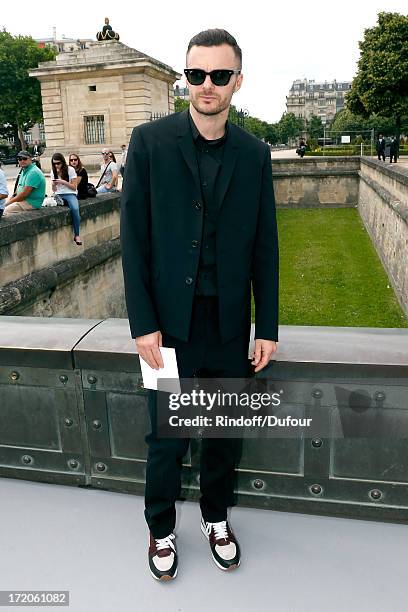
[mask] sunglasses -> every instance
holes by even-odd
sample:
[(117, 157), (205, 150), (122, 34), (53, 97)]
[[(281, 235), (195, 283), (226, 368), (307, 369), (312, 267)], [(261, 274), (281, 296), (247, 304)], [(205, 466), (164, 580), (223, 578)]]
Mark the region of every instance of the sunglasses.
[(17, 159), (19, 161), (23, 160), (25, 161), (29, 159), (28, 157), (22, 156), (18, 156)]
[(110, 154), (107, 152), (101, 152), (101, 154), (105, 156)]
[(218, 69), (207, 72), (201, 69), (196, 69), (185, 69), (184, 72), (188, 82), (192, 85), (197, 86), (203, 84), (205, 80), (207, 75), (209, 75), (211, 80), (214, 85), (219, 86), (226, 86), (230, 81), (231, 76), (234, 74), (240, 74), (241, 70)]
[(53, 161), (53, 164), (56, 165), (60, 165), (63, 163), (60, 161)]
[(73, 158), (69, 159), (70, 164), (72, 162), (74, 162), (78, 161), (78, 158)]

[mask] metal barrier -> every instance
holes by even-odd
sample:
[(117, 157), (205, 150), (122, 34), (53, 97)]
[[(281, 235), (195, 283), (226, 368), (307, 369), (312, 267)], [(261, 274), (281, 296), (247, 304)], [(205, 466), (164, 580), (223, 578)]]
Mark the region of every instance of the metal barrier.
[[(327, 436), (280, 438), (244, 439), (242, 456), (237, 471), (237, 499), (240, 504), (263, 508), (397, 520), (408, 520), (408, 440), (405, 433), (408, 423), (408, 329), (306, 327), (281, 326), (279, 350), (276, 359), (258, 378), (271, 380), (276, 387), (289, 390), (288, 405), (297, 415), (310, 416), (323, 415), (329, 427)], [(150, 428), (139, 364), (126, 319), (92, 320), (25, 317), (0, 317), (0, 476), (143, 494), (144, 490), (146, 450), (144, 438)], [(200, 439), (192, 439), (184, 465), (182, 495), (190, 499), (198, 499)]]

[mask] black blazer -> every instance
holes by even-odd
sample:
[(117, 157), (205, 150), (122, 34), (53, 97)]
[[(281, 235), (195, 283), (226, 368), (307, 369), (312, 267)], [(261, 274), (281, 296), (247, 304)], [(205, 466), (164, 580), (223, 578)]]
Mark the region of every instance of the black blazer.
[[(121, 238), (126, 300), (132, 338), (159, 330), (187, 342), (199, 260), (199, 254), (203, 223), (203, 207), (196, 155), (187, 110), (150, 123), (144, 123), (133, 130), (128, 152), (121, 202)], [(240, 334), (250, 321), (251, 281), (255, 300), (255, 338), (278, 340), (278, 244), (275, 207), (269, 146), (235, 125), (230, 123), (221, 168), (216, 187), (218, 210), (216, 237), (216, 260), (221, 340), (225, 342)]]

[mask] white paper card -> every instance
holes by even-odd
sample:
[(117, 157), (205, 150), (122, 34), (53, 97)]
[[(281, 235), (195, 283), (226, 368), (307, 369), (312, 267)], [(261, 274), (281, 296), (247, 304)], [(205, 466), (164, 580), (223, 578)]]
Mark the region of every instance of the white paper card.
[(181, 393), (176, 354), (174, 348), (164, 347), (159, 347), (163, 359), (164, 367), (157, 370), (151, 367), (139, 356), (143, 380), (143, 385), (145, 389), (157, 390), (157, 385), (158, 379), (172, 379), (160, 384), (160, 390), (172, 393)]

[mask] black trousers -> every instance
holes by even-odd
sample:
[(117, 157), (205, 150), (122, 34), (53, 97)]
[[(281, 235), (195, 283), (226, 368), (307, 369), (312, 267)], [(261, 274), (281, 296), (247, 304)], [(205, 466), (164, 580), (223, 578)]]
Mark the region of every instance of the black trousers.
[[(223, 344), (220, 338), (218, 320), (218, 300), (214, 297), (197, 297), (194, 302), (189, 342), (184, 342), (163, 334), (163, 346), (174, 347), (176, 351), (180, 378), (205, 377), (244, 378), (250, 376), (250, 364), (248, 358), (250, 327), (243, 329), (241, 334), (232, 340)], [(152, 431), (146, 438), (148, 449), (145, 496), (145, 519), (154, 538), (164, 538), (174, 530), (176, 519), (175, 503), (180, 494), (182, 461), (189, 447), (189, 439), (158, 438), (156, 434), (157, 406), (157, 392), (149, 391), (149, 409)], [(200, 488), (201, 492), (200, 505), (204, 521), (217, 522), (227, 519), (227, 507), (232, 505), (235, 479), (235, 468), (242, 450), (242, 440), (238, 438), (221, 439), (217, 438), (202, 438), (200, 468)]]

